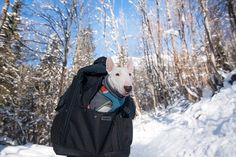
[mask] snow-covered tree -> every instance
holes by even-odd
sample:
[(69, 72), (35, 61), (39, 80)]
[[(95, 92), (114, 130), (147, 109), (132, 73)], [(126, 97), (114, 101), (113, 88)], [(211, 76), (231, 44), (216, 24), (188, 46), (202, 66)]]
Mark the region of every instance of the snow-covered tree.
[(59, 40), (55, 34), (51, 34), (51, 39), (49, 39), (47, 48), (46, 53), (42, 56), (41, 61), (38, 67), (36, 67), (35, 71), (31, 79), (33, 83), (31, 85), (35, 88), (32, 92), (33, 96), (34, 104), (38, 106), (30, 112), (34, 112), (33, 118), (30, 120), (34, 121), (33, 125), (29, 126), (29, 130), (26, 130), (27, 134), (31, 137), (27, 140), (34, 143), (46, 144), (50, 144), (50, 129), (53, 117), (54, 117), (54, 110), (56, 107), (58, 101), (58, 97), (60, 77), (61, 60), (59, 48), (58, 44), (58, 40)]
[(59, 0), (57, 1), (49, 1), (45, 2), (39, 1), (34, 1), (34, 2), (31, 7), (30, 11), (31, 13), (35, 18), (36, 19), (33, 23), (38, 23), (38, 19), (41, 22), (40, 26), (36, 24), (34, 24), (34, 27), (32, 31), (36, 32), (36, 37), (40, 39), (39, 40), (40, 43), (45, 43), (39, 48), (42, 48), (46, 46), (45, 40), (49, 39), (51, 38), (49, 34), (55, 34), (58, 39), (58, 46), (60, 51), (61, 61), (60, 80), (59, 91), (59, 95), (60, 97), (63, 93), (65, 88), (65, 84), (66, 70), (68, 63), (68, 55), (70, 51), (71, 48), (72, 50), (72, 40), (75, 36), (76, 27), (79, 25), (75, 23), (78, 22), (80, 8), (79, 5), (78, 0), (61, 1)]
[[(20, 22), (20, 18), (21, 2), (17, 0), (13, 3), (12, 7), (11, 12), (7, 12), (7, 8), (3, 8), (3, 16), (2, 23), (0, 31), (0, 72), (1, 70), (0, 77), (0, 83), (1, 81), (0, 88), (1, 94), (0, 99), (0, 103), (2, 103), (6, 102), (6, 99), (11, 99), (15, 96), (17, 87), (17, 82), (19, 77), (18, 68), (19, 62), (21, 58), (21, 49), (19, 41), (19, 33), (18, 26)], [(9, 4), (5, 4), (6, 6)], [(8, 1), (4, 2), (7, 3)]]
[(93, 63), (94, 53), (95, 47), (93, 39), (93, 31), (91, 27), (89, 25), (87, 28), (81, 29), (78, 36), (76, 40), (76, 47), (73, 59), (73, 72), (76, 73), (77, 73), (78, 70), (83, 67), (89, 65)]

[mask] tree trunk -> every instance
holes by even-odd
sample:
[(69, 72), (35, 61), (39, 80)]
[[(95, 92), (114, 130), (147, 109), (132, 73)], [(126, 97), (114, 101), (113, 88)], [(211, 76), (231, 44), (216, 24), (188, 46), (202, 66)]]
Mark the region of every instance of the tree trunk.
[(230, 18), (230, 22), (232, 29), (233, 33), (234, 32), (236, 31), (236, 14), (234, 8), (234, 2), (233, 1), (235, 0), (227, 0), (228, 13)]
[[(174, 61), (174, 65), (177, 81), (180, 86), (184, 85), (183, 84), (183, 82), (181, 78), (181, 73), (182, 73), (180, 68), (179, 67), (179, 59), (178, 57), (176, 48), (175, 43), (175, 38), (173, 33), (170, 34), (171, 42), (171, 46), (172, 44), (171, 50), (172, 48), (171, 52), (173, 53)], [(168, 26), (167, 26), (169, 30), (172, 29), (173, 29), (173, 27), (171, 15), (170, 9), (169, 0), (167, 0), (165, 1), (166, 5), (166, 11), (168, 23)]]
[(211, 38), (211, 33), (210, 29), (209, 20), (207, 15), (208, 11), (206, 5), (206, 0), (199, 0), (199, 2), (201, 10), (203, 17), (203, 23), (206, 35), (209, 45), (211, 51), (210, 55), (209, 52), (207, 56), (208, 58), (207, 65), (208, 69), (213, 76), (221, 83), (218, 84), (222, 84), (223, 80), (222, 76), (219, 74), (216, 68), (216, 58), (215, 56), (217, 55), (214, 49), (213, 44)]
[(212, 61), (212, 63), (214, 66), (213, 70), (214, 69), (215, 69), (214, 72), (216, 69), (216, 62), (215, 55), (216, 55), (213, 45), (211, 37), (211, 33), (209, 24), (209, 20), (207, 14), (208, 11), (206, 5), (206, 0), (199, 0), (199, 2), (202, 14), (203, 14), (203, 23), (207, 39), (209, 43), (210, 51), (211, 49), (212, 54), (208, 54), (207, 57), (208, 55), (208, 60)]
[(76, 10), (75, 8), (76, 4), (76, 0), (73, 0), (71, 5), (70, 8), (70, 12), (68, 12), (68, 19), (67, 24), (68, 25), (64, 26), (64, 37), (65, 41), (64, 48), (64, 55), (62, 69), (60, 79), (59, 92), (59, 96), (61, 96), (64, 91), (64, 82), (66, 69), (67, 63), (67, 58), (69, 50), (70, 42), (71, 32), (72, 24), (74, 20), (75, 15), (74, 15)]

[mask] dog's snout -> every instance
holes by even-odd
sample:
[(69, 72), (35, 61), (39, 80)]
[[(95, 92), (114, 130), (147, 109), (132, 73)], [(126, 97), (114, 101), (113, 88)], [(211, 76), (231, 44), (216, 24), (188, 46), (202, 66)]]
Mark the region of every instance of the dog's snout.
[(124, 88), (126, 92), (130, 92), (132, 90), (132, 86), (124, 86)]

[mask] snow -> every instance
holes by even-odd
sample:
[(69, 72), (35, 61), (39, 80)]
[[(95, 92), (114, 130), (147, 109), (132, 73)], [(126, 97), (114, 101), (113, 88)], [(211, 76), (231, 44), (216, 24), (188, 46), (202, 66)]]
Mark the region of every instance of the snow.
[(202, 96), (204, 98), (210, 98), (213, 94), (212, 90), (208, 89), (210, 88), (205, 87), (204, 89), (203, 87)]
[[(225, 86), (216, 94), (213, 97), (207, 96), (207, 90), (205, 90), (206, 96), (204, 97), (197, 103), (190, 105), (186, 111), (184, 112), (180, 110), (173, 110), (161, 115), (156, 113), (150, 114), (144, 114), (138, 117), (134, 121), (134, 137), (130, 157), (198, 157), (232, 157), (236, 152), (236, 86), (235, 82), (232, 86), (226, 83), (228, 78), (232, 75), (232, 73), (226, 76)], [(40, 145), (28, 144), (23, 146), (10, 146), (3, 148), (0, 147), (0, 157), (56, 157), (51, 147), (42, 146)]]
[(64, 156), (55, 155), (55, 154), (52, 148), (50, 147), (40, 145), (30, 144), (26, 144), (28, 145), (20, 146), (9, 146), (5, 148), (1, 148), (1, 146), (0, 145), (0, 150), (3, 149), (0, 153), (0, 157), (62, 157)]
[(171, 29), (164, 31), (164, 36), (173, 35), (178, 36), (178, 34), (179, 34), (177, 30)]
[[(155, 157), (183, 157), (187, 156), (202, 157), (230, 157), (234, 154), (236, 154), (236, 92), (236, 85), (222, 88), (220, 92), (211, 98), (204, 98), (199, 102), (190, 106), (186, 112), (182, 113), (174, 113), (167, 115), (163, 118), (154, 117), (157, 120), (153, 120), (153, 117), (146, 115), (134, 121), (134, 141), (133, 141), (131, 157), (142, 157), (146, 156)], [(145, 152), (141, 151), (145, 149)]]

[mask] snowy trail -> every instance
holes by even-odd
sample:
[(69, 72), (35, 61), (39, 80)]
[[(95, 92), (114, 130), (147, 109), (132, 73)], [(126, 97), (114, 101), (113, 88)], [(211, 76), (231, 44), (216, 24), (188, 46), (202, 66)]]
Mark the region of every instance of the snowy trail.
[[(164, 117), (155, 118), (145, 115), (134, 120), (134, 138), (130, 157), (205, 157), (234, 157), (236, 153), (236, 83), (232, 86), (227, 86), (221, 89), (219, 93), (210, 98), (204, 98), (199, 102), (193, 105), (191, 105), (187, 111), (183, 113), (177, 112), (170, 114)], [(36, 145), (28, 145), (30, 144), (23, 146), (0, 148), (0, 157), (56, 157), (51, 147)]]
[(236, 153), (236, 85), (225, 88), (222, 88), (220, 92), (211, 98), (204, 99), (193, 105), (183, 114), (177, 113), (170, 114), (170, 115), (164, 118), (169, 120), (167, 121), (154, 121), (148, 116), (139, 119), (134, 122), (134, 140), (132, 150), (131, 157), (188, 157), (234, 157)]

